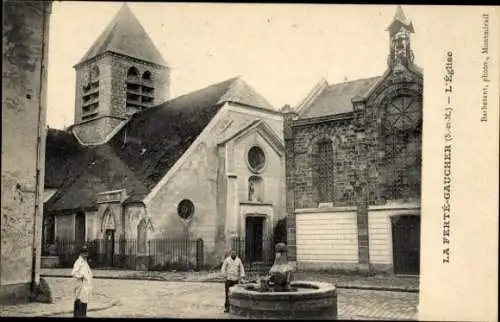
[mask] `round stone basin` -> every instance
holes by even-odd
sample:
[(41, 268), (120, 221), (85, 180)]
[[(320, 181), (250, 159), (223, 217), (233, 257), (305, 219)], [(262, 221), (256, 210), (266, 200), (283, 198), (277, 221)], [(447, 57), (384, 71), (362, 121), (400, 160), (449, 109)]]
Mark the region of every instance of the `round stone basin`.
[(334, 285), (327, 283), (308, 281), (293, 281), (290, 286), (296, 290), (289, 292), (264, 292), (257, 290), (252, 290), (252, 287), (258, 288), (258, 284), (253, 284), (237, 285), (231, 288), (229, 297), (230, 301), (230, 313), (235, 317), (242, 317), (250, 319), (302, 319), (313, 320), (320, 319), (337, 320), (337, 293)]

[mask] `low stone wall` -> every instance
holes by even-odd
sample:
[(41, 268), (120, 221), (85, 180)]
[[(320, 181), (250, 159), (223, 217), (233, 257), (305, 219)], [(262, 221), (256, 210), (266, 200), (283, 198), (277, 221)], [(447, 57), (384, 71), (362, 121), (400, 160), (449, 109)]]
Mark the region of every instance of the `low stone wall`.
[(41, 259), (41, 268), (54, 268), (58, 267), (59, 263), (59, 257), (57, 256), (42, 256)]
[(251, 290), (247, 290), (245, 285), (238, 285), (232, 288), (230, 292), (230, 312), (233, 317), (243, 317), (251, 319), (302, 319), (313, 320), (318, 319), (337, 320), (337, 294), (335, 286), (327, 283), (307, 281), (296, 281), (291, 283), (291, 286), (299, 289), (294, 292), (260, 292)]

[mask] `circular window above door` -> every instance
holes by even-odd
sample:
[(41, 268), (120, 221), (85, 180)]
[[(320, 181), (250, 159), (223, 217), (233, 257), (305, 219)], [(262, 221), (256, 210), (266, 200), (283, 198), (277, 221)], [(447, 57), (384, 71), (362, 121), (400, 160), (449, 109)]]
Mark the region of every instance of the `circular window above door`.
[(194, 205), (192, 201), (187, 199), (185, 199), (181, 201), (178, 206), (178, 214), (182, 219), (186, 220), (190, 218), (191, 218), (194, 213)]
[(257, 146), (253, 146), (248, 150), (247, 159), (248, 165), (251, 171), (252, 171), (257, 173), (262, 171), (265, 165), (266, 161), (265, 153), (264, 152), (261, 148)]

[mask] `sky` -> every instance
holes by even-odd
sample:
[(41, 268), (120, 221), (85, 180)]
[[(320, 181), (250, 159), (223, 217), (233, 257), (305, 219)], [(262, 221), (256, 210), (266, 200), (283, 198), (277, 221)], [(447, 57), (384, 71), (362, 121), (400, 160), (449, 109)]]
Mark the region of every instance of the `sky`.
[[(323, 77), (329, 84), (380, 75), (385, 71), (389, 45), (388, 34), (385, 30), (394, 17), (396, 5), (272, 4), (147, 3), (141, 2), (128, 2), (129, 6), (171, 68), (171, 94), (175, 97), (239, 75), (277, 109), (286, 104), (296, 106)], [(48, 79), (48, 105), (47, 126), (61, 129), (74, 123), (75, 72), (73, 68), (123, 5), (119, 2), (89, 2), (63, 1), (53, 3), (50, 27)], [(427, 9), (421, 6), (403, 6), (404, 13), (413, 21), (415, 29), (412, 39), (412, 45), (415, 52), (415, 63), (419, 63), (419, 50), (423, 45), (419, 38), (419, 26), (425, 22)]]

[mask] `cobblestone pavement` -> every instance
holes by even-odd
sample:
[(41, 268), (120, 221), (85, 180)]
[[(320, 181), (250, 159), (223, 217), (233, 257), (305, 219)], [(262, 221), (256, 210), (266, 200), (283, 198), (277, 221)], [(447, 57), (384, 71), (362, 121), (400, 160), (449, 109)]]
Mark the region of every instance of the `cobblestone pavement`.
[(378, 275), (366, 277), (362, 277), (357, 275), (342, 275), (318, 272), (296, 272), (293, 277), (298, 280), (307, 280), (328, 282), (341, 287), (348, 288), (386, 288), (390, 289), (392, 288), (417, 292), (419, 288), (419, 276), (391, 275)]
[[(144, 317), (195, 318), (231, 318), (231, 316), (223, 312), (224, 288), (220, 283), (175, 282), (105, 279), (95, 279), (94, 284), (94, 292), (120, 301), (119, 304), (105, 310), (89, 312), (89, 317)], [(416, 320), (416, 309), (418, 302), (418, 293), (344, 289), (338, 289), (338, 296), (339, 318), (346, 319), (377, 319)], [(69, 291), (67, 286), (69, 279), (65, 278), (46, 278), (51, 288), (60, 294)], [(61, 301), (59, 305), (72, 308), (72, 304)], [(72, 315), (67, 313), (54, 315), (63, 317)], [(93, 297), (92, 302), (97, 301)]]
[[(181, 272), (169, 271), (147, 271), (125, 270), (116, 270), (92, 269), (93, 276), (99, 278), (121, 278), (158, 280), (175, 281), (203, 281), (212, 280), (220, 275), (220, 271)], [(71, 276), (71, 269), (67, 268), (53, 268), (49, 269), (45, 268), (41, 270), (41, 276), (55, 276), (53, 277)]]
[[(397, 290), (405, 290), (418, 292), (419, 282), (418, 276), (409, 276), (379, 275), (367, 277), (363, 277), (355, 275), (339, 275), (317, 272), (299, 272), (295, 272), (295, 280), (301, 280), (324, 281), (336, 285), (340, 288), (367, 288)], [(143, 271), (121, 270), (93, 270), (93, 276), (100, 278), (120, 278), (141, 279), (171, 281), (223, 281), (219, 271), (183, 272), (163, 271)], [(71, 269), (41, 269), (42, 276), (52, 276), (57, 277), (66, 276), (70, 276)]]
[[(53, 303), (49, 304), (45, 303), (31, 303), (25, 304), (0, 306), (0, 316), (50, 316), (55, 313), (66, 312), (71, 313), (73, 310), (73, 305), (74, 301), (73, 296), (74, 285), (73, 280), (67, 278), (59, 279), (48, 278), (46, 279), (51, 289)], [(96, 289), (93, 294), (93, 300), (89, 305), (87, 310), (92, 311), (107, 309), (115, 305), (119, 304), (119, 299), (106, 295), (101, 290)]]

